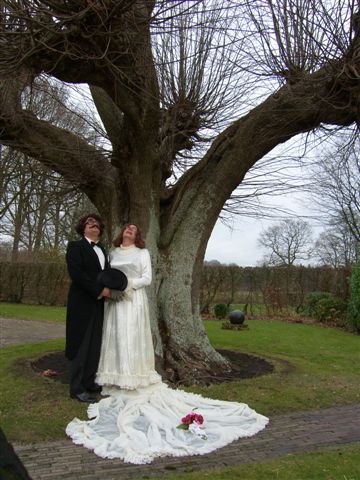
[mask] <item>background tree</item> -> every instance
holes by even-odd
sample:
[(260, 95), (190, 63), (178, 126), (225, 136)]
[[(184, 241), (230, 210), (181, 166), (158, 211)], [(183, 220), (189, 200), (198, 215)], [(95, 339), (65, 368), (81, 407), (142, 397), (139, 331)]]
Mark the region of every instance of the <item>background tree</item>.
[(314, 253), (323, 264), (331, 265), (335, 267), (352, 265), (356, 262), (360, 237), (360, 170), (359, 141), (356, 135), (346, 130), (332, 139), (331, 137), (319, 160), (311, 167), (311, 175), (316, 180), (310, 183), (310, 191), (313, 203), (317, 208), (317, 216), (322, 215), (321, 220), (329, 227), (321, 233), (315, 245)]
[[(6, 239), (12, 243), (11, 252), (11, 260), (16, 261), (21, 255), (21, 260), (39, 258), (40, 253), (54, 259), (64, 252), (66, 244), (70, 237), (73, 229), (74, 217), (82, 214), (85, 207), (87, 211), (95, 209), (85, 199), (84, 194), (77, 188), (69, 183), (59, 174), (50, 170), (35, 159), (10, 147), (3, 146), (0, 155), (0, 232)], [(87, 135), (88, 140), (96, 142), (96, 137), (83, 116), (73, 114), (69, 109), (69, 92), (60, 84), (39, 77), (32, 85), (23, 92), (21, 102), (25, 109), (31, 108), (37, 115), (57, 125), (64, 126), (80, 134)]]
[[(33, 260), (44, 254), (55, 258), (65, 251), (66, 244), (72, 234), (74, 219), (82, 212), (81, 205), (85, 200), (84, 195), (66, 182), (62, 177), (49, 171), (39, 163), (20, 153), (9, 149), (2, 157), (6, 160), (11, 156), (14, 167), (6, 172), (6, 179), (7, 187), (0, 199), (1, 216), (0, 234), (7, 239), (7, 243), (11, 242), (11, 260), (15, 261), (19, 259)], [(4, 164), (0, 158), (0, 167)]]
[(224, 289), (227, 294), (226, 303), (229, 308), (231, 304), (234, 303), (236, 293), (238, 289), (239, 285), (239, 281), (241, 274), (240, 269), (238, 265), (234, 263), (231, 263), (226, 266), (227, 277), (227, 281)]
[(360, 258), (355, 266), (354, 266), (350, 280), (350, 288), (349, 313), (349, 321), (351, 325), (355, 328), (358, 333), (360, 333)]
[(357, 242), (346, 224), (342, 226), (338, 223), (337, 225), (324, 230), (319, 236), (315, 243), (312, 253), (312, 256), (317, 257), (321, 265), (329, 265), (335, 268), (352, 266), (356, 262), (357, 258)]
[[(213, 1), (98, 0), (84, 3), (73, 0), (3, 0), (1, 6), (0, 45), (0, 142), (37, 159), (85, 193), (107, 221), (109, 228), (128, 220), (140, 224), (151, 252), (155, 274), (151, 292), (152, 322), (156, 350), (171, 380), (204, 378), (206, 370), (214, 374), (228, 368), (227, 362), (209, 345), (199, 314), (200, 274), (207, 242), (220, 212), (251, 169), (277, 146), (302, 133), (307, 133), (324, 125), (348, 126), (357, 122), (359, 109), (358, 18), (353, 2), (298, 0), (265, 2), (258, 0), (245, 2)], [(21, 94), (40, 75), (48, 75), (68, 84), (88, 84), (107, 136), (100, 147), (65, 127), (43, 119), (21, 105)], [(233, 116), (225, 115), (227, 105), (232, 106)]]
[(262, 232), (258, 240), (259, 244), (267, 249), (268, 253), (264, 258), (265, 263), (269, 265), (282, 266), (292, 266), (296, 261), (309, 259), (310, 245), (312, 241), (312, 231), (310, 225), (306, 222), (300, 219), (293, 219), (289, 218), (284, 220), (277, 224), (271, 226)]
[(325, 150), (320, 159), (314, 166), (312, 170), (312, 174), (315, 181), (312, 185), (311, 190), (312, 196), (315, 201), (327, 224), (332, 227), (338, 228), (338, 233), (341, 237), (341, 232), (346, 232), (353, 240), (355, 244), (360, 242), (360, 149), (359, 140), (356, 135), (345, 132), (344, 134), (335, 138)]
[(224, 285), (227, 275), (227, 271), (226, 267), (217, 261), (212, 261), (208, 262), (205, 262), (202, 271), (201, 283), (200, 302), (200, 307), (201, 313), (210, 313), (210, 307), (212, 306), (219, 291)]

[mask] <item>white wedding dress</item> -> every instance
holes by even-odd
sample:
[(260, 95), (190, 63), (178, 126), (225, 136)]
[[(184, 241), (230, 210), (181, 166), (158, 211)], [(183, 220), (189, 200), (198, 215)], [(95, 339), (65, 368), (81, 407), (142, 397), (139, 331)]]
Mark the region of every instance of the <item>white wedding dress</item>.
[[(269, 419), (249, 408), (246, 404), (208, 399), (199, 395), (172, 389), (162, 382), (154, 367), (154, 356), (147, 299), (145, 287), (151, 283), (151, 263), (148, 251), (134, 246), (117, 248), (111, 253), (110, 260), (112, 268), (118, 268), (126, 274), (129, 280), (127, 296), (123, 301), (116, 302), (106, 301), (101, 354), (96, 381), (103, 386), (103, 395), (109, 395), (97, 403), (89, 406), (88, 411), (89, 421), (83, 421), (76, 418), (67, 425), (66, 432), (76, 444), (80, 444), (92, 450), (99, 456), (105, 458), (119, 458), (129, 463), (140, 464), (151, 463), (156, 457), (173, 456), (198, 455), (209, 453), (239, 438), (252, 436), (264, 428)], [(194, 410), (203, 416), (204, 421), (200, 428), (185, 430), (177, 428), (182, 418)]]

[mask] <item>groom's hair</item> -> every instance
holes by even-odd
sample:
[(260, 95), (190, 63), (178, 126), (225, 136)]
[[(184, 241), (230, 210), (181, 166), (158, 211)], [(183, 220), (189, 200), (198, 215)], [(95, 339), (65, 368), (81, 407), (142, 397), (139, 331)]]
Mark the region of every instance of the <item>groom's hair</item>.
[(120, 232), (115, 238), (113, 241), (113, 245), (114, 247), (118, 247), (122, 244), (123, 238), (123, 234), (125, 230), (129, 225), (133, 225), (137, 227), (137, 231), (135, 239), (135, 246), (142, 249), (145, 248), (145, 241), (143, 240), (141, 232), (137, 224), (130, 223), (126, 223), (122, 228)]
[(75, 227), (75, 231), (81, 236), (84, 236), (84, 232), (87, 220), (91, 218), (95, 219), (98, 222), (100, 231), (100, 237), (103, 233), (105, 228), (105, 225), (101, 218), (98, 214), (94, 213), (90, 213), (80, 218), (78, 222)]

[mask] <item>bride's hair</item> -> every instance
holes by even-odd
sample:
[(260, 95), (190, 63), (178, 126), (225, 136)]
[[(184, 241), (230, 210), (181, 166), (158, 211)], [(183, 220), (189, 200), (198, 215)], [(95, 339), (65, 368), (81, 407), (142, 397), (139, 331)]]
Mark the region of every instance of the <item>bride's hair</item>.
[(141, 232), (138, 226), (138, 225), (131, 223), (126, 223), (122, 228), (120, 232), (115, 238), (112, 243), (114, 247), (118, 247), (122, 244), (123, 238), (123, 234), (126, 228), (130, 225), (135, 225), (137, 229), (137, 231), (135, 239), (135, 246), (139, 248), (145, 248), (145, 241), (143, 240)]

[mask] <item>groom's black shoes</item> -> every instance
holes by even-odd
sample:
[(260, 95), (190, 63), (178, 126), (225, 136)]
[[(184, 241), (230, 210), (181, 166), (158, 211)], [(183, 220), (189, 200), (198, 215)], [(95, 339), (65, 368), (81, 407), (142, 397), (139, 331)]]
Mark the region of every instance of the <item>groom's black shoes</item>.
[(94, 394), (101, 393), (102, 389), (103, 388), (99, 385), (95, 384), (93, 386), (89, 387), (86, 389), (90, 394)]
[(83, 392), (79, 394), (70, 393), (70, 397), (74, 399), (76, 399), (81, 402), (88, 403), (96, 403), (96, 397), (91, 394), (87, 392)]

